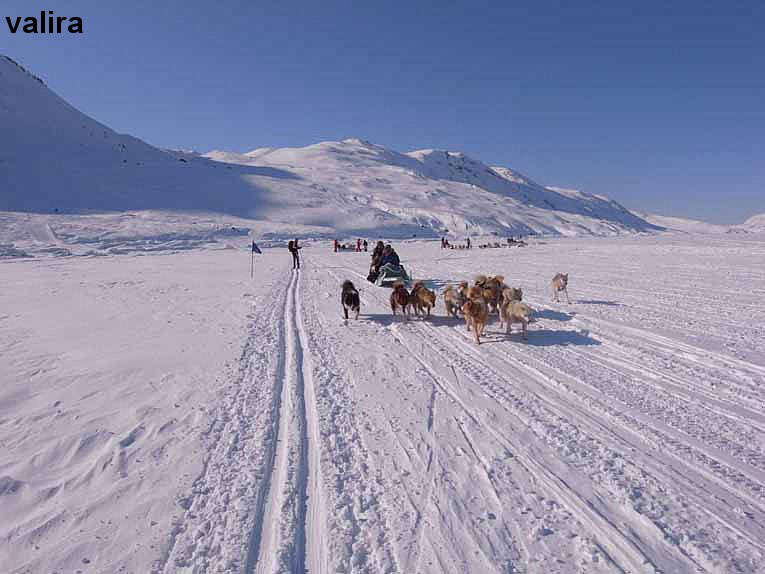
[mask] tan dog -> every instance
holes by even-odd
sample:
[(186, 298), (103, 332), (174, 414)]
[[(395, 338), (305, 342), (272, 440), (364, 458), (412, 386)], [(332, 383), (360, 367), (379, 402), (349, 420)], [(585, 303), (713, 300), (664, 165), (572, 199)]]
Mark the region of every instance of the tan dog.
[(502, 300), (502, 290), (506, 287), (504, 284), (504, 276), (500, 275), (489, 277), (482, 275), (478, 275), (475, 279), (476, 286), (481, 287), (483, 291), (483, 297), (489, 305), (492, 312), (498, 312), (499, 306)]
[(513, 323), (522, 323), (522, 338), (528, 340), (527, 328), (533, 309), (526, 304), (519, 301), (512, 300), (503, 304), (500, 311), (500, 320), (506, 323), (506, 333), (511, 334), (511, 327)]
[(390, 297), (390, 302), (393, 315), (396, 315), (396, 309), (401, 308), (403, 314), (408, 317), (409, 313), (410, 299), (409, 293), (403, 283), (397, 281), (393, 286), (393, 291)]
[(567, 291), (568, 273), (557, 273), (552, 280), (553, 298), (555, 302), (560, 302), (559, 297), (560, 291), (565, 292), (567, 301), (570, 305), (569, 295)]
[(483, 296), (483, 289), (478, 286), (469, 288), (467, 301), (463, 304), (462, 309), (465, 318), (467, 330), (470, 331), (472, 325), (476, 343), (480, 345), (480, 336), (482, 335), (488, 321), (489, 313), (489, 307)]
[(442, 295), (448, 316), (457, 317), (457, 314), (462, 312), (462, 307), (467, 299), (466, 295), (468, 287), (468, 282), (461, 282), (458, 287), (452, 286), (448, 286), (444, 291)]
[(522, 288), (513, 288), (509, 287), (502, 290), (502, 297), (503, 305), (511, 301), (522, 301)]
[(427, 309), (427, 315), (429, 318), (431, 308), (435, 307), (436, 299), (436, 294), (432, 291), (426, 288), (422, 281), (416, 281), (412, 289), (410, 296), (410, 304), (417, 315), (423, 314), (425, 309)]

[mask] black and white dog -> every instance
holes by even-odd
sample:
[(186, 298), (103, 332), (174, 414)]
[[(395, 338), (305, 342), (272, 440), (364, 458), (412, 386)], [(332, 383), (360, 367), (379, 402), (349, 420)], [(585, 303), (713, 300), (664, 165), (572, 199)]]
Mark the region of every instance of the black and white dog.
[(342, 285), (341, 302), (345, 318), (347, 321), (349, 310), (355, 314), (355, 319), (358, 319), (360, 308), (360, 299), (358, 291), (350, 280), (345, 280)]

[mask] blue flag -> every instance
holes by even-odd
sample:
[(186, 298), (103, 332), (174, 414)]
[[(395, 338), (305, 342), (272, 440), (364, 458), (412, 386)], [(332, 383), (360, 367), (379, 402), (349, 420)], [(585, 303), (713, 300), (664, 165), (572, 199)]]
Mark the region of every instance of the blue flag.
[(255, 253), (262, 254), (261, 250), (258, 247), (254, 241), (252, 243), (252, 252)]

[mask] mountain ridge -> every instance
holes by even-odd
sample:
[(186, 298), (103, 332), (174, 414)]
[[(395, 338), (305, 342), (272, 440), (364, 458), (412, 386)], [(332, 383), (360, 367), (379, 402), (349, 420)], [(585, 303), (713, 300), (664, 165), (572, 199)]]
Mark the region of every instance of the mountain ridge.
[(74, 213), (158, 210), (216, 213), (279, 224), (325, 229), (327, 234), (410, 236), (505, 234), (606, 235), (660, 230), (612, 200), (573, 190), (543, 186), (509, 168), (491, 167), (460, 152), (429, 149), (401, 153), (358, 138), (322, 142), (299, 148), (261, 148), (242, 153), (215, 151), (204, 154), (162, 150), (129, 135), (119, 134), (74, 108), (18, 63), (5, 56), (0, 59), (0, 120), (15, 137), (0, 141), (0, 166), (9, 191), (0, 196), (0, 211), (34, 213)]

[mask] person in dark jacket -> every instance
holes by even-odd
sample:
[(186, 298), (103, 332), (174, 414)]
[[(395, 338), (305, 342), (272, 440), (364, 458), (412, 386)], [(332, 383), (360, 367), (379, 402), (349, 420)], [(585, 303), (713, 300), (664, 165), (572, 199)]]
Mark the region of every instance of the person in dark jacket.
[(398, 267), (400, 266), (400, 261), (399, 257), (395, 251), (390, 244), (389, 244), (384, 247), (383, 254), (380, 260), (380, 267), (389, 264)]
[(377, 259), (382, 256), (382, 253), (384, 249), (384, 244), (382, 241), (378, 241), (372, 253), (372, 257), (373, 261)]
[(295, 239), (288, 242), (288, 249), (292, 255), (293, 259), (293, 269), (300, 269), (299, 249), (303, 248), (298, 244), (298, 240)]
[(378, 241), (376, 244), (371, 256), (371, 260), (370, 271), (367, 280), (371, 282), (375, 282), (379, 274), (379, 270), (381, 263), (385, 246), (382, 241)]

